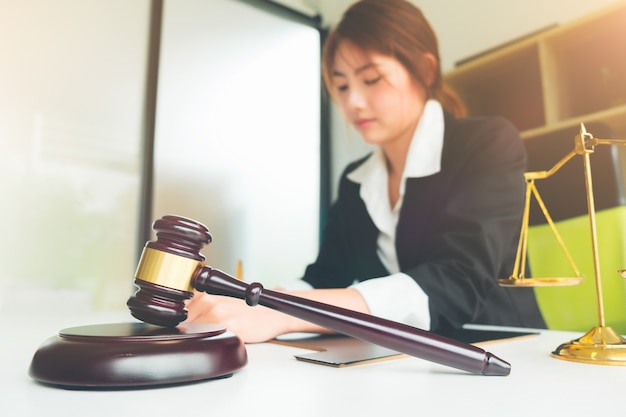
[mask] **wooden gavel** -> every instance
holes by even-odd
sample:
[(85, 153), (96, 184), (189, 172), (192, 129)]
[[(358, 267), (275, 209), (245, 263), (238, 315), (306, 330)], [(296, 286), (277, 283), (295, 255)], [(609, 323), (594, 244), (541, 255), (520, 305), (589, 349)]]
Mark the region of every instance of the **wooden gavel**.
[(510, 364), (494, 355), (475, 346), (463, 343), (423, 330), (397, 322), (271, 290), (264, 289), (261, 283), (247, 284), (223, 272), (204, 265), (205, 258), (199, 251), (213, 240), (206, 226), (193, 220), (182, 217), (167, 215), (154, 222), (153, 228), (156, 232), (157, 240), (146, 243), (137, 269), (134, 283), (139, 288), (126, 304), (135, 318), (148, 323), (169, 327), (176, 326), (187, 318), (185, 301), (193, 296), (193, 290), (243, 299), (250, 307), (259, 304), (352, 337), (416, 357), (477, 374), (503, 376), (510, 374)]

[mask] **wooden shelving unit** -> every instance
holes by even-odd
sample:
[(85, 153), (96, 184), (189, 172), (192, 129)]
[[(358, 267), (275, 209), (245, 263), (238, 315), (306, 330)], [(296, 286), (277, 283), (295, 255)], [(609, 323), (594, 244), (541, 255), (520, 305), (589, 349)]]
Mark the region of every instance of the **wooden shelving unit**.
[(530, 138), (582, 123), (603, 122), (610, 125), (616, 137), (626, 137), (626, 1), (620, 1), (612, 6), (567, 24), (556, 26), (480, 56), (464, 63), (445, 75), (446, 82), (461, 96), (467, 106), (469, 115), (499, 115), (507, 118), (519, 129), (523, 138)]

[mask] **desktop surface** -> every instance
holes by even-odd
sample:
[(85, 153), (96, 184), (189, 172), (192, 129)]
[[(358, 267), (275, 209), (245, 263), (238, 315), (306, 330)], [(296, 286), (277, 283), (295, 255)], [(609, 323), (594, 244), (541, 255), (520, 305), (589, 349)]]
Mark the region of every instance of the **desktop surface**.
[(0, 414), (14, 416), (66, 416), (70, 415), (109, 416), (152, 415), (273, 416), (349, 416), (413, 415), (516, 416), (547, 416), (620, 415), (623, 405), (621, 388), (626, 379), (626, 367), (583, 364), (553, 358), (550, 354), (558, 345), (583, 335), (575, 332), (539, 331), (538, 335), (489, 343), (482, 347), (512, 364), (511, 374), (505, 377), (475, 375), (409, 356), (339, 368), (329, 367), (296, 360), (295, 355), (310, 353), (307, 349), (273, 343), (247, 344), (248, 364), (230, 377), (180, 385), (137, 389), (103, 390), (70, 390), (39, 384), (27, 375), (31, 360), (39, 345), (64, 328), (81, 325), (134, 321), (127, 312), (78, 315), (2, 316), (0, 322), (5, 330), (0, 347), (1, 366), (0, 379)]

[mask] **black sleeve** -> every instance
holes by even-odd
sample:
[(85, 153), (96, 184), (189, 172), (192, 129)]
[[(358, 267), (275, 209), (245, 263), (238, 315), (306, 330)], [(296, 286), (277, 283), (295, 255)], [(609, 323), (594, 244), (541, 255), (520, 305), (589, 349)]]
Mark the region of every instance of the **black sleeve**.
[[(507, 278), (512, 270), (522, 216), (525, 186), (523, 176), (526, 165), (526, 154), (517, 130), (503, 118), (490, 119), (465, 119), (446, 127), (447, 131), (441, 171), (436, 178), (414, 179), (424, 182), (419, 198), (429, 200), (428, 204), (422, 204), (419, 213), (403, 212), (398, 230), (398, 255), (404, 272), (411, 276), (429, 296), (431, 316), (431, 328), (455, 328), (471, 322), (523, 324), (523, 318), (518, 317), (520, 313), (510, 300), (511, 295), (497, 284), (497, 278)], [(411, 210), (411, 204), (405, 202), (403, 209)], [(410, 221), (411, 216), (420, 217)]]
[(378, 232), (367, 212), (364, 204), (359, 195), (360, 186), (347, 178), (348, 173), (352, 171), (368, 157), (366, 157), (349, 165), (344, 171), (341, 177), (337, 199), (330, 208), (325, 226), (318, 256), (315, 262), (307, 267), (303, 279), (316, 288), (346, 288), (355, 282), (387, 275), (387, 271), (383, 266), (376, 253)]

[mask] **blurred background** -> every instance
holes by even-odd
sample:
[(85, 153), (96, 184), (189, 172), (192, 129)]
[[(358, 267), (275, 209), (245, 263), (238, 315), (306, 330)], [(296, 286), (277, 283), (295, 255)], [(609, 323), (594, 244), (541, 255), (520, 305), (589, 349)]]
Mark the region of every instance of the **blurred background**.
[[(59, 0), (0, 0), (0, 263), (0, 311), (75, 311), (124, 309), (142, 245), (151, 237), (150, 223), (166, 213), (194, 218), (210, 228), (215, 242), (203, 251), (209, 264), (232, 273), (241, 260), (245, 279), (263, 282), (268, 287), (299, 276), (315, 257), (325, 210), (335, 194), (336, 180), (345, 163), (369, 151), (321, 94), (319, 55), (324, 33), (353, 1), (341, 0)], [(444, 71), (450, 70), (462, 59), (550, 25), (570, 20), (615, 2), (610, 0), (456, 1), (416, 0), (439, 35)]]

